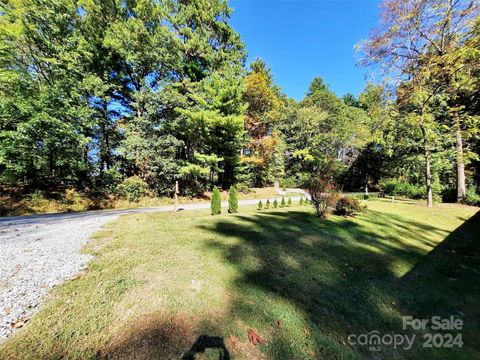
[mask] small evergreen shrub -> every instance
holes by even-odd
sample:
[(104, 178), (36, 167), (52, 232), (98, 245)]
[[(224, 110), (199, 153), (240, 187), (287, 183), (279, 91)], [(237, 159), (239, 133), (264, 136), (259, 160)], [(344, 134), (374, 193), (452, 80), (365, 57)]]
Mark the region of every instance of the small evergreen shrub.
[(134, 202), (139, 202), (140, 198), (148, 194), (148, 185), (141, 178), (137, 176), (133, 176), (125, 179), (117, 188), (117, 193), (122, 196), (129, 201)]
[(258, 204), (258, 210), (262, 210), (263, 208), (263, 204), (261, 200), (260, 200)]
[(282, 208), (285, 208), (286, 206), (285, 198), (283, 196), (280, 204), (281, 209)]
[(289, 196), (287, 203), (287, 207), (290, 207), (292, 205), (292, 201), (290, 197)]
[(270, 202), (268, 198), (265, 205), (266, 210), (267, 209), (270, 209)]
[(212, 215), (216, 215), (221, 214), (221, 197), (220, 192), (217, 186), (215, 186), (212, 192), (211, 201), (211, 213)]
[(277, 199), (274, 199), (273, 203), (273, 207), (274, 209), (278, 208), (278, 203)]
[(336, 215), (347, 216), (355, 216), (356, 214), (365, 210), (364, 206), (362, 206), (361, 202), (357, 198), (350, 196), (342, 197), (337, 201), (334, 212)]
[(228, 211), (229, 213), (233, 214), (238, 212), (238, 201), (236, 188), (233, 186), (229, 189), (228, 198), (228, 202), (229, 206)]

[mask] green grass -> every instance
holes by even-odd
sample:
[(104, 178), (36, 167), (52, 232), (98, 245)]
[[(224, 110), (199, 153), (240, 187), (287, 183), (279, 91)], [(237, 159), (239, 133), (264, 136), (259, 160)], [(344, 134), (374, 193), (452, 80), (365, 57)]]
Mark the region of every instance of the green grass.
[[(137, 215), (128, 215), (109, 225), (88, 244), (86, 251), (96, 256), (86, 274), (55, 289), (43, 309), (22, 329), (0, 348), (0, 358), (5, 359), (116, 359), (218, 359), (224, 345), (232, 359), (352, 359), (356, 358), (401, 359), (471, 359), (480, 357), (479, 325), (480, 313), (479, 250), (480, 216), (476, 208), (450, 205), (439, 205), (430, 210), (417, 203), (393, 203), (371, 199), (366, 213), (352, 219), (334, 216), (325, 221), (317, 220), (308, 206), (258, 211), (242, 206), (238, 215), (209, 216), (209, 210)], [(461, 349), (424, 349), (416, 347), (408, 352), (386, 348), (377, 353), (348, 345), (346, 336), (377, 330), (383, 333), (401, 332), (402, 315), (424, 318), (454, 315), (464, 320), (463, 339), (466, 345)], [(248, 342), (247, 331), (255, 328), (265, 339), (265, 344), (254, 346)], [(204, 353), (197, 353), (203, 346), (212, 347)]]

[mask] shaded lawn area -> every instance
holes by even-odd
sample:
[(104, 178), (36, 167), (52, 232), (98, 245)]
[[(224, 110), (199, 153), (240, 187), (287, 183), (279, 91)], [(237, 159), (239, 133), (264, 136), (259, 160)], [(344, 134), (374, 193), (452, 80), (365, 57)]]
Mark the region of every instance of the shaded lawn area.
[[(129, 215), (109, 225), (88, 245), (86, 251), (96, 256), (85, 274), (57, 288), (41, 311), (28, 325), (0, 347), (0, 359), (89, 359), (348, 359), (352, 358), (401, 359), (480, 359), (479, 321), (480, 317), (480, 215), (475, 208), (450, 205), (438, 205), (432, 209), (416, 204), (393, 204), (379, 200), (372, 200), (366, 213), (353, 219), (334, 216), (324, 222), (315, 218), (310, 208), (297, 206), (285, 209), (257, 211), (252, 208), (240, 208), (240, 214), (211, 217), (207, 211)], [(402, 333), (402, 315), (424, 318), (454, 315), (464, 320), (463, 349), (424, 349), (417, 345), (409, 352), (384, 346), (380, 352), (371, 352), (365, 347), (348, 345), (347, 336), (377, 330), (383, 333)], [(263, 344), (255, 346), (248, 342), (247, 329), (254, 329), (266, 339)]]

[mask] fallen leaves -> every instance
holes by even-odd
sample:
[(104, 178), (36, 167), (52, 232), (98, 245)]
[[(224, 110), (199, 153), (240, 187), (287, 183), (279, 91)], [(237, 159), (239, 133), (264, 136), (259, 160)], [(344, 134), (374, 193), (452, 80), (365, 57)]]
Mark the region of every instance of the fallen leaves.
[(261, 344), (265, 341), (263, 337), (254, 329), (248, 329), (247, 332), (248, 338), (250, 342), (254, 345)]
[(10, 324), (13, 329), (17, 329), (21, 328), (27, 323), (29, 319), (27, 318), (23, 319), (20, 319), (15, 322)]

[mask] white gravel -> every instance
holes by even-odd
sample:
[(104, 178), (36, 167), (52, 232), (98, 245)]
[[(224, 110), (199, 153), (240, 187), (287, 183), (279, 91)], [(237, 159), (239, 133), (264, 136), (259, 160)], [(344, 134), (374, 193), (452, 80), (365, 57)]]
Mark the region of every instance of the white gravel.
[[(121, 214), (172, 210), (172, 206), (164, 207), (111, 211), (93, 211), (87, 212), (0, 218), (0, 343), (4, 340), (18, 328), (24, 324), (40, 306), (42, 300), (51, 288), (74, 276), (83, 269), (91, 258), (91, 256), (80, 253), (80, 249), (85, 245), (92, 233), (101, 228), (105, 223), (115, 219)], [(181, 210), (209, 208), (209, 203), (182, 205)], [(238, 205), (249, 205), (258, 204), (258, 200), (240, 200)], [(224, 208), (228, 205), (223, 203)], [(295, 200), (300, 198), (291, 198)]]
[(80, 254), (80, 250), (91, 234), (106, 222), (111, 220), (118, 215), (111, 215), (95, 217), (90, 216), (78, 217), (41, 217), (2, 221), (0, 223), (0, 342), (13, 332), (15, 326), (21, 326), (38, 307), (42, 299), (52, 287), (57, 285), (79, 272), (91, 258), (89, 255)]

